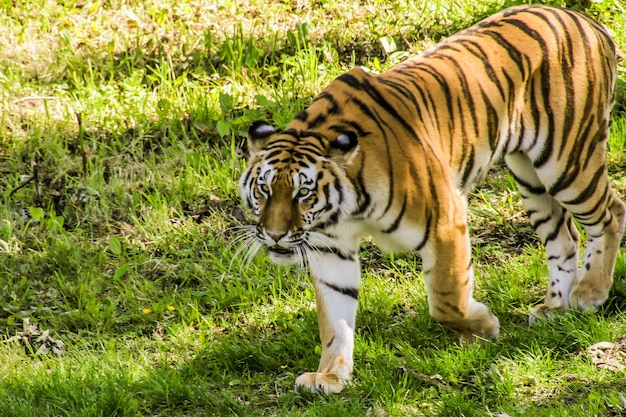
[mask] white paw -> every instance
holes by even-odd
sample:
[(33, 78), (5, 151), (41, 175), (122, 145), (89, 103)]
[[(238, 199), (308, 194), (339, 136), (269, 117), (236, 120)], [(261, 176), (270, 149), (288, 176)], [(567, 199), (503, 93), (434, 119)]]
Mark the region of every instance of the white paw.
[(553, 318), (564, 311), (564, 308), (560, 306), (550, 306), (544, 303), (534, 306), (530, 313), (529, 318), (529, 322), (531, 325), (544, 320), (548, 320)]
[(326, 373), (308, 372), (298, 376), (295, 383), (297, 392), (307, 391), (313, 393), (331, 394), (338, 393), (343, 390), (347, 382), (339, 377), (336, 373)]

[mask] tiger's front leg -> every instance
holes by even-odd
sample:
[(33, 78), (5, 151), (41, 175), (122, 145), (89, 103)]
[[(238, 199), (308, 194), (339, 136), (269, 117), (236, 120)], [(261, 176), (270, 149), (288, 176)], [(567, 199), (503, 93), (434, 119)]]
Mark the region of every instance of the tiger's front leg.
[(353, 355), (355, 323), (360, 275), (360, 269), (356, 250), (353, 254), (337, 255), (332, 253), (316, 254), (309, 259), (312, 280), (315, 287), (319, 329), (322, 348), (322, 353), (319, 366), (316, 372), (308, 372), (301, 375), (296, 379), (296, 389), (324, 393), (339, 393), (350, 380), (353, 367)]

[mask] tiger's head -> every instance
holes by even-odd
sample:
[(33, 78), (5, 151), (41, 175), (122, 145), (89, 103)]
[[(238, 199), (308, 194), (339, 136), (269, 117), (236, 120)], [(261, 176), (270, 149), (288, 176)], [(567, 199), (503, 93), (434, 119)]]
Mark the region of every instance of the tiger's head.
[(248, 134), (248, 165), (240, 180), (240, 185), (242, 200), (256, 218), (257, 224), (247, 227), (248, 237), (244, 242), (253, 256), (261, 247), (265, 247), (271, 260), (279, 264), (305, 263), (309, 253), (320, 247), (326, 247), (331, 237), (324, 231), (338, 223), (353, 211), (355, 206), (354, 188), (345, 173), (345, 165), (358, 149), (356, 133), (350, 132), (326, 132), (322, 129), (310, 130), (300, 129), (297, 120), (281, 133), (265, 122), (255, 122), (250, 128)]

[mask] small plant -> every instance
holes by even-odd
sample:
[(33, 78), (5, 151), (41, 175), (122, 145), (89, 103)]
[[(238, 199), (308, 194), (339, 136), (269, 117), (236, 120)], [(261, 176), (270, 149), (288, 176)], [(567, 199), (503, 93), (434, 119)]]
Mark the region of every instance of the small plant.
[(64, 342), (51, 336), (50, 330), (40, 331), (37, 324), (31, 324), (29, 318), (23, 318), (23, 330), (7, 340), (9, 342), (17, 342), (23, 347), (26, 354), (40, 356), (51, 354), (58, 355), (63, 355), (65, 346)]

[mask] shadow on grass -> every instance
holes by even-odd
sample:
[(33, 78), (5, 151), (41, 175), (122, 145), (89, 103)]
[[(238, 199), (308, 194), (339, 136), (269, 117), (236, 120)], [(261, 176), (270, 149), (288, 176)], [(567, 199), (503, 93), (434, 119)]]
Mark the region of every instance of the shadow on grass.
[[(499, 341), (471, 347), (458, 347), (452, 333), (435, 323), (419, 308), (415, 314), (361, 311), (358, 320), (355, 360), (355, 383), (339, 395), (328, 397), (295, 394), (293, 385), (298, 373), (315, 370), (319, 358), (316, 313), (312, 310), (301, 310), (294, 313), (281, 313), (271, 322), (261, 325), (243, 325), (205, 342), (189, 360), (170, 359), (165, 355), (155, 362), (138, 366), (130, 361), (127, 369), (110, 357), (100, 364), (95, 357), (75, 369), (55, 366), (38, 378), (21, 377), (0, 382), (5, 392), (0, 397), (8, 399), (0, 408), (8, 416), (44, 415), (49, 409), (74, 411), (75, 415), (92, 410), (123, 416), (144, 413), (155, 415), (238, 415), (242, 416), (291, 415), (313, 409), (312, 415), (338, 415), (342, 412), (365, 414), (373, 406), (391, 407), (402, 404), (412, 408), (429, 401), (441, 415), (480, 415), (481, 410), (514, 410), (510, 407), (552, 410), (562, 407), (585, 408), (580, 399), (587, 395), (614, 393), (626, 390), (626, 382), (609, 381), (602, 383), (573, 375), (566, 381), (567, 385), (538, 401), (515, 394), (514, 387), (507, 386), (493, 367), (504, 360), (504, 365), (528, 361), (529, 356), (549, 352), (550, 361), (566, 361), (580, 356), (590, 342), (598, 319), (593, 315), (571, 313), (534, 326), (515, 324), (522, 320), (515, 313), (502, 318), (502, 336)], [(532, 394), (533, 386), (522, 387)]]
[[(294, 393), (293, 384), (298, 373), (314, 370), (319, 356), (315, 351), (317, 344), (317, 332), (314, 312), (307, 312), (298, 317), (298, 325), (281, 329), (247, 329), (244, 333), (229, 335), (213, 342), (188, 362), (160, 371), (162, 378), (182, 379), (207, 388), (211, 396), (226, 399), (218, 410), (242, 415), (249, 413), (262, 415), (265, 409), (281, 415), (277, 410), (295, 412), (313, 407), (317, 410), (333, 410), (339, 407), (348, 407), (351, 412), (365, 412), (377, 403), (392, 406), (391, 392), (397, 389), (404, 393), (402, 401), (408, 403), (424, 401), (427, 393), (443, 414), (450, 415), (463, 404), (474, 406), (473, 413), (483, 410), (502, 410), (511, 405), (550, 410), (563, 406), (585, 407), (580, 403), (580, 396), (592, 393), (616, 393), (626, 385), (617, 386), (613, 383), (588, 382), (585, 376), (541, 401), (523, 400), (510, 389), (504, 387), (499, 375), (493, 371), (493, 366), (504, 358), (512, 363), (529, 360), (523, 346), (534, 346), (533, 351), (543, 351), (537, 346), (545, 346), (554, 361), (565, 360), (580, 354), (585, 349), (570, 331), (581, 321), (567, 317), (556, 324), (544, 324), (535, 329), (513, 325), (501, 342), (490, 343), (482, 347), (461, 348), (427, 328), (419, 330), (430, 343), (415, 342), (412, 338), (413, 332), (385, 340), (386, 348), (377, 347), (370, 337), (377, 338), (377, 333), (366, 334), (359, 325), (355, 361), (355, 384), (336, 397), (299, 396)], [(190, 406), (188, 393), (183, 392), (166, 405), (173, 409)], [(398, 318), (388, 317), (386, 321), (376, 320), (380, 326), (394, 327)]]

